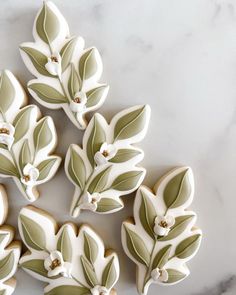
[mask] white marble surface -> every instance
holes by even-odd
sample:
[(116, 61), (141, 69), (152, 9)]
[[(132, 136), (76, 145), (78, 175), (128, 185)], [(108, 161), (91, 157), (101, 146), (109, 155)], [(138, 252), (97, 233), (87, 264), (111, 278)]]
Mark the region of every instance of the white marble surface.
[[(198, 225), (202, 227), (204, 234), (202, 246), (197, 256), (189, 264), (192, 274), (182, 283), (173, 287), (151, 287), (149, 294), (176, 295), (232, 295), (236, 293), (236, 180), (236, 11), (236, 0), (151, 0), (147, 1), (135, 0), (72, 0), (68, 1), (54, 0), (69, 22), (71, 33), (83, 35), (88, 46), (95, 44), (102, 53), (104, 65), (104, 81), (108, 81), (111, 87), (108, 99), (100, 112), (109, 118), (123, 108), (136, 104), (149, 103), (152, 108), (152, 117), (149, 131), (145, 141), (140, 145), (146, 151), (146, 157), (142, 164), (148, 169), (145, 185), (153, 186), (158, 177), (176, 165), (189, 165), (194, 169), (196, 184), (195, 200), (192, 207), (199, 214)], [(0, 68), (8, 68), (18, 76), (24, 85), (32, 77), (25, 68), (18, 52), (18, 46), (21, 42), (32, 40), (31, 29), (34, 17), (41, 4), (39, 0), (0, 0)], [(121, 266), (121, 278), (117, 287), (119, 295), (137, 295), (135, 284), (135, 266), (123, 253), (120, 241), (120, 226), (123, 219), (132, 214), (133, 196), (123, 197), (126, 205), (124, 210), (114, 215), (102, 216), (84, 214), (79, 222), (85, 221), (95, 226), (107, 245), (117, 250), (120, 254)], [(68, 213), (74, 186), (66, 179), (62, 166), (60, 171), (51, 182), (41, 187), (42, 198), (34, 204), (47, 210), (61, 222), (69, 219)], [(62, 111), (51, 111), (41, 108), (44, 114), (51, 114), (55, 120), (60, 137), (58, 150), (63, 156), (70, 142), (80, 143), (82, 133), (71, 124)], [(43, 285), (20, 270), (17, 272), (18, 285), (15, 295), (42, 295)], [(16, 224), (18, 212), (27, 203), (19, 194), (12, 181), (3, 180), (9, 192), (11, 209), (8, 223)]]

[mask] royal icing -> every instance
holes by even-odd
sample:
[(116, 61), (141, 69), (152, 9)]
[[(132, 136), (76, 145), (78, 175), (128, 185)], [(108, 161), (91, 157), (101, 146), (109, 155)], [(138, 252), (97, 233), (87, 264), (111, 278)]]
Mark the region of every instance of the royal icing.
[(44, 117), (42, 118), (38, 107), (34, 105), (26, 105), (27, 98), (21, 85), (10, 71), (4, 69), (0, 76), (0, 176), (5, 177), (12, 177), (22, 193), (28, 201), (32, 202), (36, 200), (39, 195), (36, 186), (49, 181), (55, 174), (61, 162), (61, 158), (52, 154), (57, 142), (57, 136), (54, 124), (51, 117)]
[(45, 295), (56, 295), (74, 294), (78, 295), (82, 294), (101, 295), (111, 295), (115, 294), (114, 286), (119, 278), (119, 263), (117, 254), (110, 250), (105, 250), (103, 242), (99, 236), (87, 225), (83, 225), (78, 229), (73, 223), (66, 223), (59, 228), (54, 219), (44, 211), (35, 208), (31, 206), (27, 206), (20, 211), (18, 224), (21, 237), (29, 251), (26, 252), (20, 260), (20, 265), (29, 275), (48, 284), (43, 291)]
[(73, 144), (69, 147), (65, 161), (65, 170), (68, 177), (75, 186), (75, 190), (74, 197), (71, 208), (71, 213), (73, 217), (77, 217), (82, 210), (88, 210), (102, 214), (111, 213), (122, 209), (124, 206), (120, 196), (128, 194), (137, 189), (144, 179), (146, 170), (136, 165), (143, 159), (144, 154), (142, 150), (132, 145), (142, 140), (146, 133), (150, 116), (150, 106), (136, 106), (122, 111), (113, 117), (109, 125), (103, 116), (99, 114), (95, 114), (91, 120), (84, 134), (82, 149), (80, 146)]
[(106, 84), (102, 84), (98, 82), (101, 76), (103, 69), (101, 58), (97, 49), (93, 47), (86, 49), (84, 47), (84, 39), (81, 37), (70, 37), (68, 25), (64, 17), (53, 3), (49, 1), (44, 3), (43, 7), (38, 13), (34, 23), (33, 34), (35, 42), (23, 43), (20, 47), (21, 54), (27, 68), (37, 79), (29, 81), (28, 86), (29, 91), (34, 98), (44, 106), (53, 109), (63, 108), (65, 112), (77, 128), (81, 129), (85, 129), (87, 125), (85, 115), (90, 112), (98, 109), (103, 103), (106, 98), (109, 88)]
[(190, 273), (186, 263), (198, 252), (202, 237), (202, 232), (194, 226), (196, 221), (196, 214), (188, 209), (189, 205), (192, 203), (194, 191), (194, 183), (192, 171), (189, 167), (182, 167), (174, 170), (163, 177), (155, 186), (153, 192), (145, 186), (141, 186), (138, 191), (135, 199), (134, 208), (134, 221), (130, 220), (125, 221), (122, 226), (122, 242), (124, 250), (129, 257), (137, 266), (137, 287), (139, 294), (147, 295), (149, 286), (153, 283), (165, 286), (178, 283), (187, 277)]

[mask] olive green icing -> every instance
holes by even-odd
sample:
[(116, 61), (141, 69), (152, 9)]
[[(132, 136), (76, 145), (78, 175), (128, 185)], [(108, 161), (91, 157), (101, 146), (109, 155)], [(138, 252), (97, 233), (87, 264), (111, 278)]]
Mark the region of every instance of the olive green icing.
[(98, 280), (95, 272), (91, 264), (87, 261), (85, 257), (81, 255), (81, 262), (85, 278), (88, 284), (92, 287), (98, 285)]
[(84, 287), (68, 285), (69, 286), (60, 286), (53, 289), (48, 292), (45, 293), (45, 295), (91, 295), (90, 290)]
[(73, 99), (76, 93), (80, 91), (80, 87), (81, 83), (80, 78), (77, 72), (76, 71), (74, 64), (72, 62), (71, 66), (71, 70), (70, 75), (68, 81), (68, 90), (71, 98)]
[(1, 260), (0, 261), (0, 280), (3, 280), (5, 278), (11, 273), (14, 266), (14, 255), (13, 251), (9, 253), (6, 257)]
[(96, 72), (98, 67), (97, 64), (95, 53), (95, 49), (93, 48), (91, 48), (82, 55), (79, 61), (79, 71), (80, 77), (82, 81), (91, 78)]
[(18, 171), (17, 170), (12, 161), (7, 158), (7, 157), (2, 154), (0, 154), (0, 173), (4, 175), (13, 176), (19, 177)]
[(172, 245), (168, 245), (164, 247), (160, 250), (157, 253), (153, 261), (152, 265), (152, 269), (159, 268), (163, 268), (166, 263), (167, 263), (169, 258)]
[(104, 85), (97, 87), (93, 89), (92, 89), (86, 93), (87, 97), (87, 101), (86, 106), (88, 108), (92, 107), (98, 104), (103, 96), (104, 92), (107, 91), (108, 86)]
[(12, 104), (15, 96), (15, 90), (8, 76), (5, 71), (3, 71), (0, 78), (0, 110), (2, 113), (6, 113)]
[(168, 208), (175, 208), (180, 206), (185, 203), (190, 196), (191, 194), (191, 187), (189, 182), (188, 169), (186, 170), (181, 172), (172, 178), (167, 184), (164, 191), (164, 200), (167, 207)]
[(123, 206), (120, 204), (121, 203), (113, 199), (109, 198), (103, 198), (98, 202), (97, 207), (97, 212), (104, 212), (102, 213), (108, 212), (114, 210), (121, 209)]
[(122, 140), (130, 138), (138, 134), (144, 127), (146, 123), (146, 118), (147, 114), (146, 113), (147, 111), (145, 106), (143, 106), (139, 108), (122, 116), (117, 122), (114, 129), (114, 137), (115, 141), (118, 140)]
[(36, 250), (44, 250), (46, 247), (46, 238), (44, 230), (34, 221), (31, 219), (25, 216), (21, 215), (20, 217), (20, 221), (22, 226), (23, 235), (25, 242), (27, 245), (27, 246)]
[(74, 52), (75, 47), (77, 40), (77, 38), (71, 38), (63, 47), (60, 52), (60, 53), (62, 60), (61, 64), (62, 68), (62, 72), (64, 72), (66, 70), (70, 63)]
[(114, 256), (108, 263), (103, 272), (102, 277), (102, 285), (109, 289), (113, 286), (116, 280), (117, 275), (116, 270), (114, 263)]
[(48, 159), (41, 162), (37, 167), (37, 168), (39, 171), (39, 176), (37, 180), (40, 181), (46, 179), (54, 166), (55, 166), (58, 161), (58, 157), (52, 157)]
[(19, 140), (25, 136), (28, 131), (30, 127), (30, 120), (32, 113), (32, 111), (36, 108), (33, 106), (27, 106), (20, 111), (15, 118), (13, 124), (15, 128), (15, 132), (14, 136), (15, 140), (14, 143), (18, 142)]
[(41, 119), (34, 130), (33, 136), (35, 149), (36, 152), (42, 149), (48, 145), (51, 142), (52, 138), (52, 132), (48, 122), (49, 118), (50, 117), (46, 117), (42, 119)]
[(143, 176), (144, 172), (142, 171), (129, 171), (118, 176), (113, 182), (111, 188), (120, 191), (126, 191), (131, 190), (135, 187), (136, 187), (141, 177)]
[(70, 176), (75, 183), (75, 184), (79, 186), (82, 191), (84, 187), (86, 180), (86, 169), (83, 160), (79, 154), (71, 147), (70, 149), (71, 151), (70, 163), (69, 164), (68, 171)]
[(61, 234), (60, 238), (58, 240), (57, 246), (57, 250), (61, 252), (63, 257), (64, 261), (69, 262), (73, 261), (72, 260), (72, 246), (67, 226), (64, 226), (64, 227)]
[(183, 273), (174, 269), (167, 269), (168, 275), (168, 281), (165, 283), (172, 284), (170, 283), (175, 283), (179, 281), (184, 279), (186, 276), (187, 275)]
[(38, 259), (31, 259), (33, 260), (29, 260), (22, 263), (21, 266), (23, 268), (29, 270), (38, 274), (44, 277), (47, 277), (48, 273), (48, 272), (44, 267), (44, 260)]
[(22, 172), (24, 168), (28, 163), (31, 163), (32, 158), (31, 154), (28, 140), (26, 138), (23, 143), (20, 151), (19, 158), (19, 165)]
[(43, 7), (36, 21), (36, 30), (39, 36), (45, 43), (50, 44), (57, 36), (59, 32), (60, 28), (60, 24), (58, 20), (56, 15), (54, 13), (45, 2), (43, 6)]
[(109, 162), (114, 163), (122, 163), (128, 161), (141, 154), (141, 152), (137, 150), (133, 149), (119, 149), (116, 154), (113, 158), (109, 160)]
[(90, 263), (94, 264), (95, 260), (96, 261), (98, 254), (98, 246), (96, 242), (88, 233), (84, 232), (84, 252), (86, 257)]
[(4, 290), (0, 290), (0, 295), (5, 295), (6, 293), (6, 291)]
[(198, 233), (197, 235), (194, 235), (187, 238), (181, 242), (179, 244), (176, 248), (175, 252), (175, 256), (179, 258), (179, 259), (183, 259), (192, 256), (198, 248), (200, 243), (201, 237)]
[(91, 182), (88, 188), (88, 191), (91, 193), (98, 192), (98, 193), (103, 191), (107, 184), (107, 182), (111, 168), (111, 166), (108, 167), (104, 169), (104, 170), (97, 174)]

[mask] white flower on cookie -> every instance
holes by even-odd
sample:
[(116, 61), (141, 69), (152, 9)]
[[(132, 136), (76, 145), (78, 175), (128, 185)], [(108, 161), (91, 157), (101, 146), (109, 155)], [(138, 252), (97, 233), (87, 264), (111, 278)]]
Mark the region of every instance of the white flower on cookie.
[(37, 184), (37, 180), (39, 176), (39, 170), (31, 164), (29, 163), (24, 167), (23, 172), (23, 176), (21, 177), (21, 181), (26, 187), (26, 192), (29, 198), (32, 199), (34, 198), (33, 189), (33, 187)]
[(153, 269), (151, 273), (151, 277), (154, 282), (167, 282), (169, 277), (167, 270), (158, 268), (154, 269)]
[(45, 269), (48, 271), (48, 277), (53, 277), (58, 275), (62, 275), (64, 277), (70, 278), (71, 276), (71, 264), (67, 262), (64, 262), (61, 252), (57, 251), (52, 251), (49, 256), (45, 259), (44, 264)]
[(97, 165), (103, 165), (105, 164), (116, 155), (117, 151), (117, 149), (115, 145), (113, 144), (109, 144), (105, 142), (101, 145), (101, 146), (99, 151), (95, 153), (94, 159)]
[(168, 235), (171, 228), (175, 223), (175, 218), (173, 216), (169, 215), (167, 216), (158, 216), (155, 218), (155, 222), (154, 231), (157, 236), (166, 236)]
[(98, 285), (97, 285), (89, 291), (92, 293), (90, 294), (95, 295), (109, 295), (109, 291), (106, 287)]
[(81, 112), (82, 114), (85, 110), (86, 109), (87, 97), (86, 93), (82, 91), (80, 91), (76, 93), (73, 99), (70, 103), (70, 107), (71, 111), (77, 114), (77, 120), (79, 120), (81, 116)]
[(91, 194), (89, 192), (85, 192), (82, 196), (81, 198), (81, 202), (79, 206), (79, 208), (85, 210), (96, 211), (97, 209), (97, 203), (100, 201), (101, 197), (99, 193), (95, 193)]
[(7, 146), (9, 150), (11, 149), (13, 142), (14, 144), (14, 139), (15, 129), (13, 125), (9, 123), (4, 122), (0, 122), (0, 143), (1, 143)]
[(48, 61), (45, 65), (46, 70), (52, 75), (55, 76), (59, 76), (57, 77), (61, 78), (62, 69), (61, 62), (62, 61), (61, 57), (59, 53), (55, 53), (48, 57)]

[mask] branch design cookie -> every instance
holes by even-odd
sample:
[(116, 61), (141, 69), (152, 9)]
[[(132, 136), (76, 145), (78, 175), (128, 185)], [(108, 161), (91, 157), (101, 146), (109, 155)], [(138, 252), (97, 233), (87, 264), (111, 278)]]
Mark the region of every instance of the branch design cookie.
[(141, 186), (137, 193), (134, 206), (134, 220), (128, 220), (122, 224), (122, 241), (123, 247), (126, 253), (137, 265), (137, 286), (139, 294), (147, 294), (150, 284), (155, 283), (161, 285), (170, 285), (175, 284), (181, 281), (189, 275), (189, 270), (186, 264), (197, 252), (201, 242), (202, 232), (194, 226), (196, 219), (196, 215), (194, 212), (187, 210), (193, 199), (194, 189), (194, 184), (193, 175), (191, 169), (187, 167), (182, 167), (174, 170), (167, 174), (158, 182), (154, 188), (154, 193), (145, 186)]
[(39, 12), (34, 23), (33, 34), (35, 42), (23, 43), (20, 47), (21, 54), (27, 68), (37, 79), (31, 80), (28, 84), (29, 93), (40, 103), (46, 107), (53, 109), (63, 108), (65, 112), (77, 128), (81, 129), (85, 129), (87, 125), (85, 117), (86, 114), (99, 108), (103, 103), (106, 98), (109, 87), (105, 84), (101, 84), (97, 81), (100, 79), (103, 69), (101, 58), (97, 49), (93, 47), (84, 50), (84, 39), (80, 37), (70, 37), (68, 24), (58, 9), (51, 1), (45, 2), (42, 8)]
[(19, 231), (24, 243), (29, 249), (20, 260), (20, 265), (24, 270), (35, 278), (48, 283), (43, 293), (46, 295), (102, 295), (111, 295), (115, 294), (114, 286), (119, 278), (119, 263), (117, 255), (109, 249), (105, 251), (103, 242), (97, 234), (87, 225), (82, 225), (79, 230), (73, 223), (66, 223), (59, 229), (54, 219), (45, 212), (30, 206), (22, 209), (19, 216)]
[(24, 90), (12, 73), (7, 70), (1, 72), (0, 81), (0, 176), (13, 178), (20, 190), (27, 200), (32, 202), (36, 200), (39, 195), (36, 186), (46, 182), (52, 178), (58, 169), (61, 161), (60, 157), (50, 154), (55, 148), (57, 141), (57, 137), (55, 127), (51, 117), (44, 117), (40, 119), (41, 115), (38, 107), (34, 105), (25, 106), (27, 99)]
[(9, 295), (13, 293), (15, 289), (16, 281), (13, 277), (17, 269), (18, 263), (20, 257), (21, 251), (21, 243), (17, 241), (12, 241), (14, 237), (14, 229), (10, 226), (3, 224), (7, 216), (8, 210), (8, 204), (6, 192), (3, 186), (0, 184), (0, 295)]
[(132, 145), (142, 140), (146, 133), (150, 116), (150, 106), (136, 106), (120, 112), (112, 119), (110, 125), (101, 114), (95, 114), (91, 120), (84, 134), (82, 148), (74, 144), (69, 147), (65, 161), (65, 170), (68, 177), (75, 186), (75, 192), (71, 210), (72, 217), (77, 217), (81, 210), (90, 210), (102, 214), (111, 213), (122, 209), (124, 206), (120, 196), (128, 194), (137, 189), (144, 179), (146, 170), (136, 165), (143, 159), (144, 152)]

